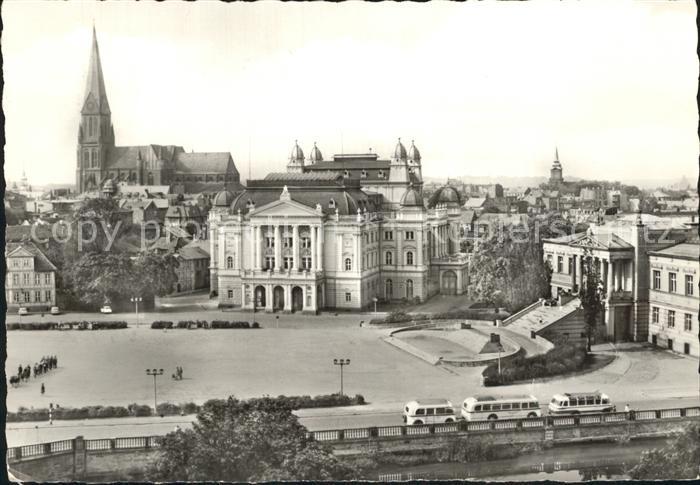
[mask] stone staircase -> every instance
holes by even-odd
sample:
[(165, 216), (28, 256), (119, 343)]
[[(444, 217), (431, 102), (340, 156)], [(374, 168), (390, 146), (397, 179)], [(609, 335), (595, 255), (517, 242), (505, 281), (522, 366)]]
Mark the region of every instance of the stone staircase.
[(567, 316), (579, 308), (580, 302), (578, 297), (562, 305), (552, 306), (545, 306), (542, 301), (537, 305), (533, 305), (527, 309), (527, 311), (516, 314), (508, 322), (503, 324), (510, 330), (525, 335), (530, 336), (531, 331), (538, 332), (547, 327), (553, 323)]

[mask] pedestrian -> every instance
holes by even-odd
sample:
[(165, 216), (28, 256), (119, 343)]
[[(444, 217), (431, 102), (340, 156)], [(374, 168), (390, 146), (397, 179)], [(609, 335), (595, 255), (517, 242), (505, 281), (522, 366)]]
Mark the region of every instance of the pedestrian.
[(45, 386), (43, 382), (41, 385), (41, 394), (44, 395), (45, 393)]
[(630, 408), (629, 404), (626, 404), (624, 410), (627, 414), (628, 413), (630, 412)]

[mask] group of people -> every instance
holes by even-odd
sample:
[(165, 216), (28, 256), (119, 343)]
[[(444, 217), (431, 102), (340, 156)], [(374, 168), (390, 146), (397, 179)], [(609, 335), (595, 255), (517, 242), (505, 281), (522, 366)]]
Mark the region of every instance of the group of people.
[[(10, 377), (10, 383), (13, 387), (17, 387), (21, 382), (29, 380), (33, 374), (35, 378), (40, 376), (57, 367), (57, 356), (43, 356), (39, 362), (34, 364), (33, 367), (28, 364), (25, 366), (19, 365), (17, 375)], [(44, 392), (44, 386), (42, 383), (42, 395)]]
[(182, 380), (183, 378), (183, 371), (182, 367), (178, 366), (177, 366), (174, 374), (172, 374), (172, 379), (177, 380)]

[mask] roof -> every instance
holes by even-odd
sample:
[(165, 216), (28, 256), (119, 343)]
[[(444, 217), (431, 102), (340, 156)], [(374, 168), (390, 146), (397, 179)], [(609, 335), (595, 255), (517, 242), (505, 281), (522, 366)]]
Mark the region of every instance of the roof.
[(165, 233), (169, 233), (178, 238), (191, 239), (192, 236), (184, 229), (178, 226), (164, 226)]
[(399, 204), (403, 207), (419, 207), (424, 208), (423, 198), (420, 192), (415, 188), (411, 185), (406, 190), (402, 196)]
[(39, 242), (36, 240), (45, 240), (52, 237), (52, 230), (50, 225), (36, 225), (16, 225), (6, 226), (6, 234), (5, 238), (7, 243), (15, 242), (15, 243), (32, 240), (32, 230), (35, 242)]
[(141, 196), (152, 196), (156, 194), (162, 194), (166, 195), (170, 193), (170, 185), (133, 185), (122, 182), (118, 183), (118, 189), (121, 194), (137, 194)]
[(186, 260), (205, 259), (209, 259), (210, 255), (199, 247), (195, 246), (188, 245), (180, 248), (177, 253), (180, 257)]
[(166, 213), (166, 218), (195, 218), (202, 217), (203, 215), (199, 207), (195, 205), (175, 205), (173, 206), (169, 206)]
[(241, 183), (236, 181), (222, 182), (201, 182), (187, 181), (182, 183), (184, 188), (184, 192), (189, 194), (210, 193), (217, 193), (224, 190), (228, 190), (235, 193), (240, 192), (245, 188)]
[(456, 188), (450, 185), (446, 185), (439, 188), (433, 193), (429, 199), (428, 204), (428, 208), (433, 208), (439, 204), (456, 204), (461, 205), (461, 196)]
[[(93, 35), (90, 62), (87, 81), (85, 97), (84, 96), (85, 104), (82, 111), (83, 114), (110, 114), (110, 110), (106, 94), (106, 90), (104, 80), (95, 28), (93, 27)], [(90, 105), (87, 101), (91, 101)]]
[(369, 170), (381, 170), (388, 171), (390, 167), (390, 160), (378, 160), (373, 158), (361, 159), (338, 159), (336, 155), (335, 161), (325, 161), (316, 163), (312, 165), (305, 166), (304, 169), (308, 171), (317, 171), (326, 170), (331, 171), (356, 170), (364, 169)]
[(342, 175), (335, 173), (298, 173), (274, 172), (267, 175), (264, 180), (269, 181), (289, 182), (291, 183), (301, 181), (335, 181), (342, 180)]
[(176, 171), (187, 173), (225, 173), (229, 171), (229, 163), (233, 171), (237, 172), (233, 166), (233, 160), (231, 154), (227, 152), (194, 152), (188, 153), (183, 151), (176, 154), (175, 165)]
[(562, 244), (598, 249), (609, 250), (632, 249), (634, 247), (616, 234), (605, 232), (587, 232), (570, 235), (561, 236), (557, 238), (544, 239), (543, 241), (549, 243)]
[(472, 197), (474, 198), (470, 198), (464, 203), (463, 207), (468, 209), (473, 208), (481, 208), (484, 204), (486, 202), (486, 198), (484, 197)]
[(471, 223), (475, 220), (476, 212), (473, 210), (465, 210), (461, 212), (461, 220), (467, 223)]
[(34, 256), (34, 270), (37, 272), (42, 272), (57, 271), (56, 267), (40, 249), (31, 241), (16, 243), (7, 243), (6, 250), (7, 257), (11, 257), (12, 253), (20, 249), (23, 249), (30, 253)]
[(662, 250), (654, 251), (648, 253), (653, 256), (686, 259), (696, 261), (700, 260), (700, 243), (695, 242), (693, 243), (681, 243)]
[(430, 399), (419, 399), (414, 401), (417, 405), (421, 406), (422, 405), (429, 405), (427, 406), (436, 405), (451, 405), (450, 401), (446, 399), (432, 398)]

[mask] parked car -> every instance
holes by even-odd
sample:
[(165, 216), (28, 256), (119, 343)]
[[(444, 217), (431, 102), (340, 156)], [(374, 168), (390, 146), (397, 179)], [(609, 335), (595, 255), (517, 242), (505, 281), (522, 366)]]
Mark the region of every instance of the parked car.
[(59, 307), (57, 306), (53, 306), (52, 308), (51, 306), (50, 313), (53, 315), (58, 315), (61, 313)]
[(112, 312), (112, 308), (110, 307), (112, 306), (106, 305), (102, 307), (101, 306), (100, 312), (104, 314), (111, 314)]
[(18, 313), (21, 317), (23, 315), (28, 315), (29, 313), (28, 309), (25, 307), (20, 307), (18, 311)]

